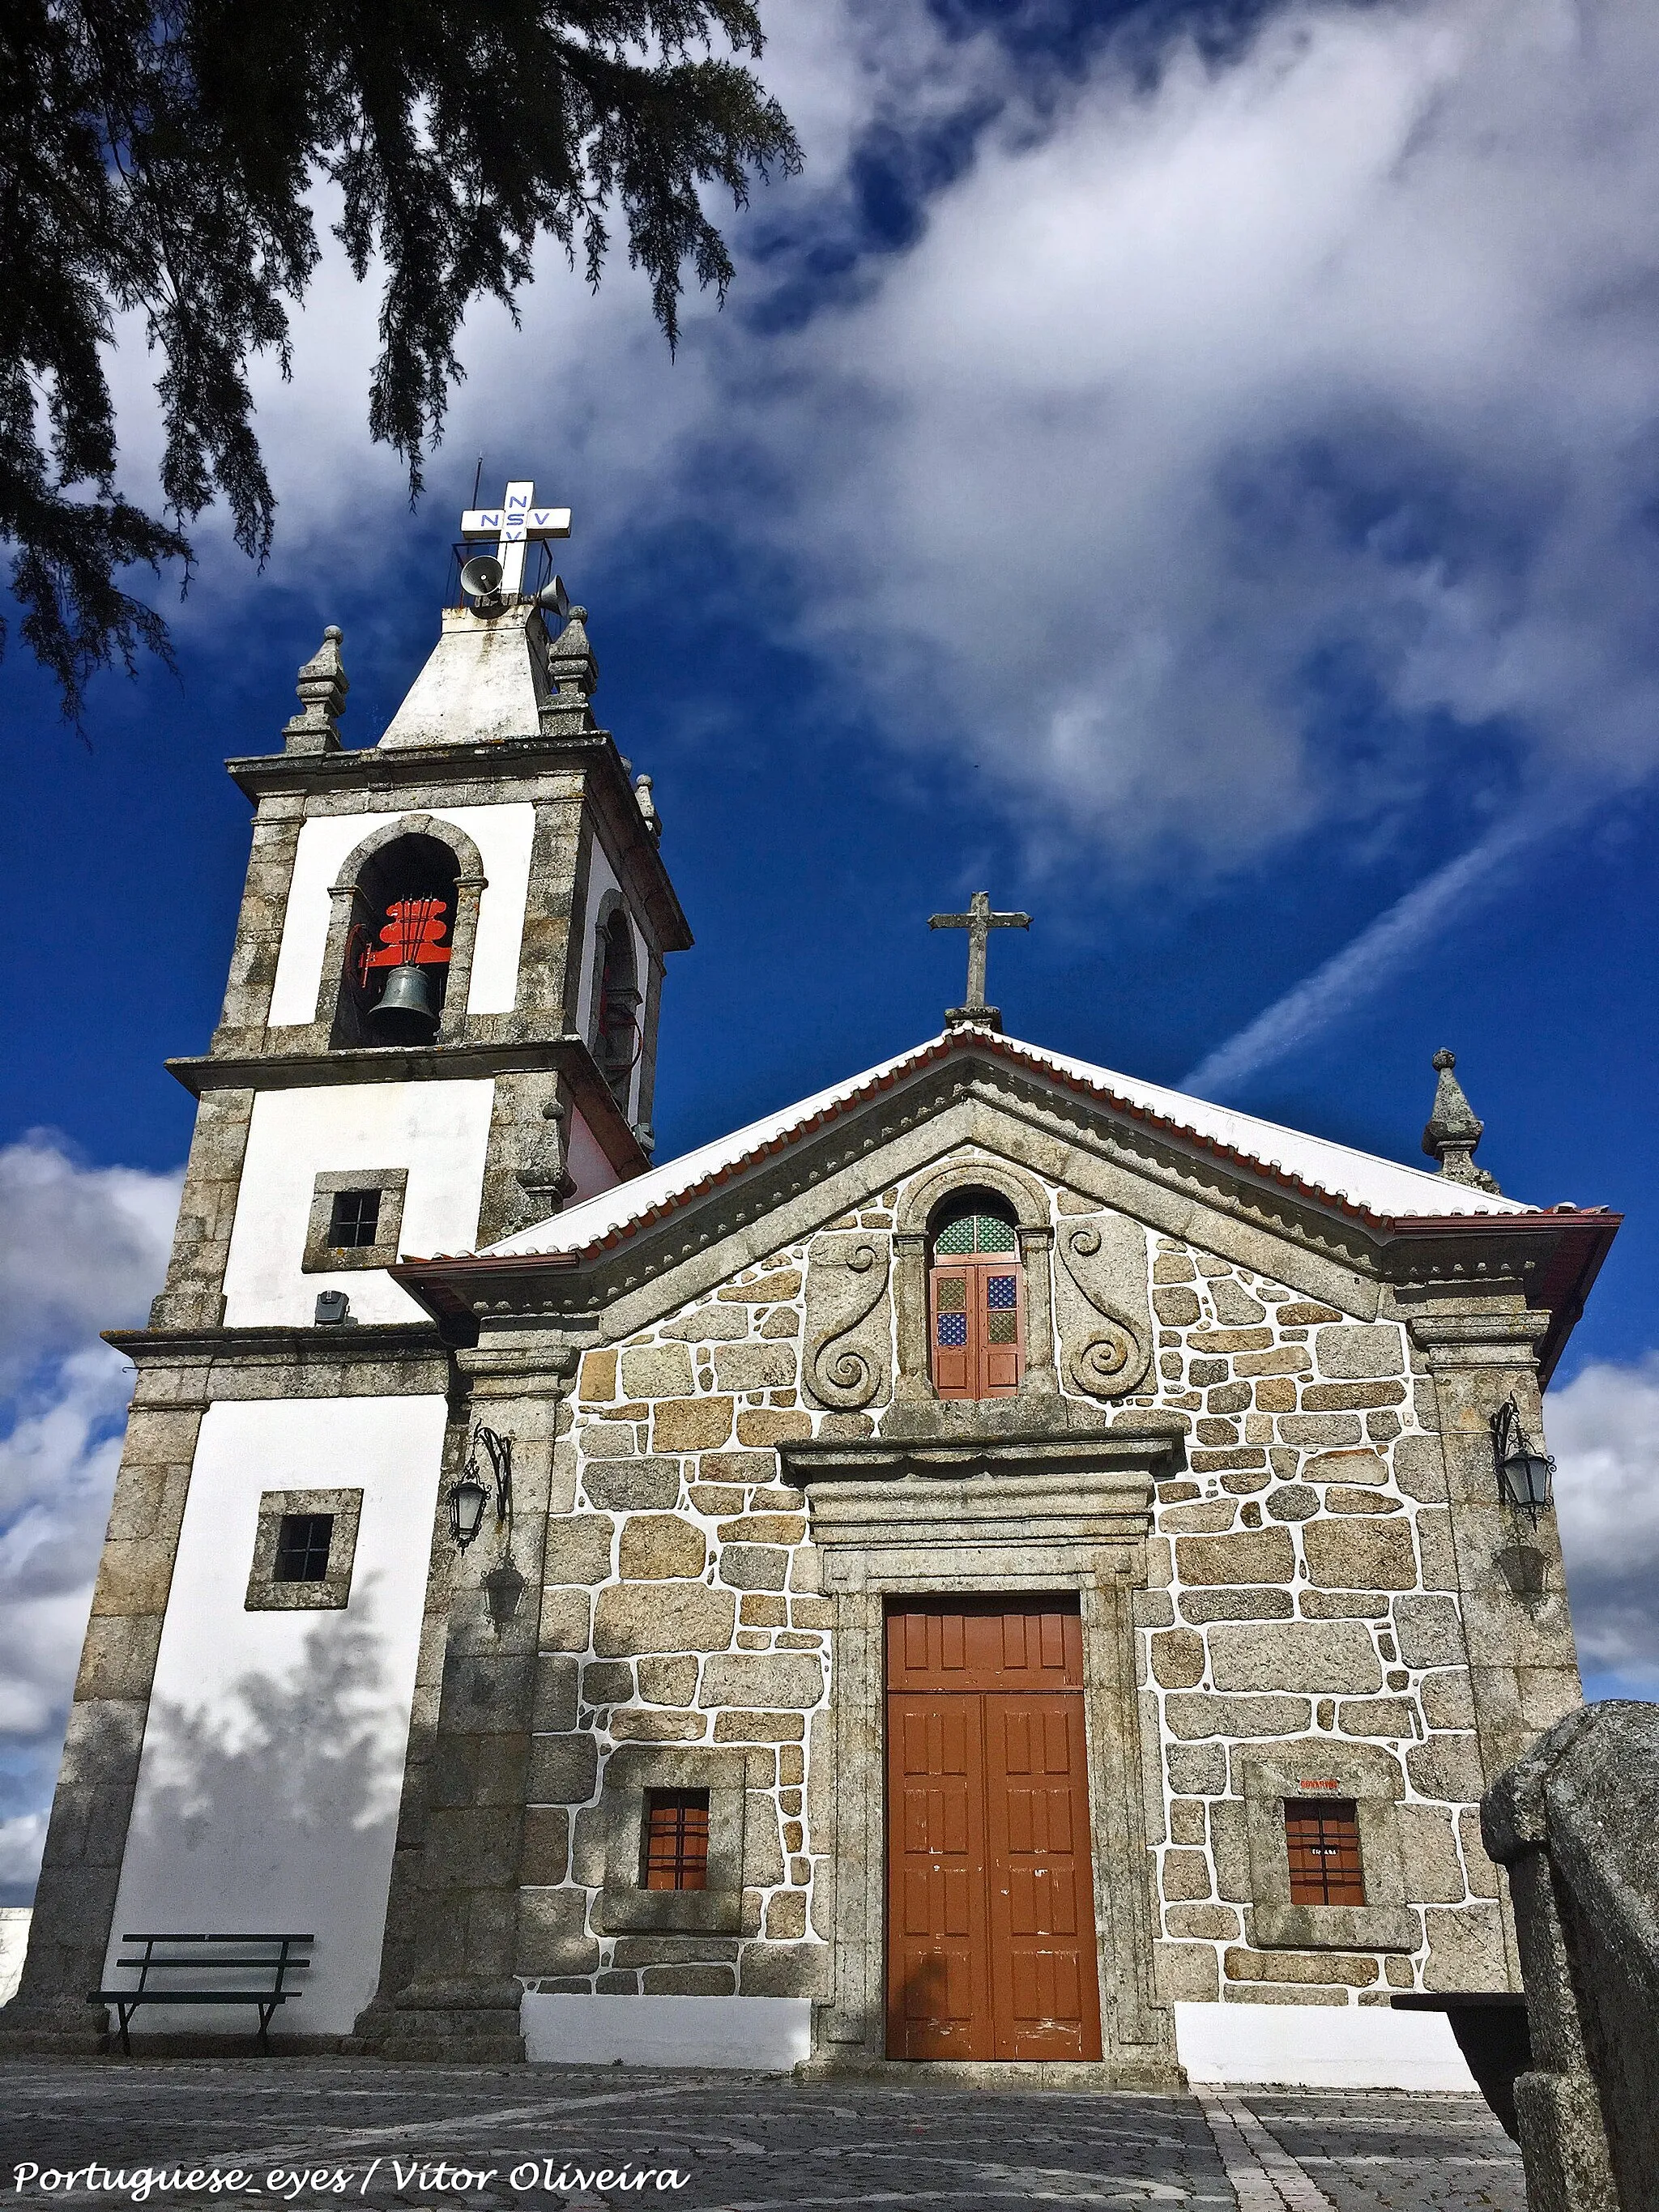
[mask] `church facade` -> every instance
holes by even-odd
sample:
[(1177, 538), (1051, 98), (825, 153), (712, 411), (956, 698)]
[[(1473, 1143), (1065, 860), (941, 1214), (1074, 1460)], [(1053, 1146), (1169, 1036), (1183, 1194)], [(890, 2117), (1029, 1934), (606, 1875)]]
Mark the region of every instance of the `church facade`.
[[(171, 1065), (200, 1103), (171, 1268), (148, 1328), (113, 1337), (138, 1370), (136, 1397), (70, 1724), (22, 1987), (0, 2023), (11, 2046), (86, 2044), (127, 1929), (313, 1930), (314, 1967), (277, 2029), (289, 2041), (401, 2057), (638, 2058), (846, 2068), (1039, 2065), (1152, 2087), (1179, 2077), (1435, 2081), (1450, 2045), (1433, 2016), (1390, 2010), (1395, 1992), (1519, 1989), (1510, 1910), (1478, 1829), (1482, 1790), (1581, 1695), (1553, 1519), (1510, 1502), (1498, 1461), (1516, 1439), (1542, 1449), (1540, 1394), (1618, 1224), (1606, 1210), (1524, 1206), (1491, 1188), (1447, 1054), (1427, 1137), (1438, 1174), (1289, 1131), (1009, 1038), (977, 989), (931, 1041), (674, 1163), (653, 1164), (649, 1120), (664, 963), (691, 938), (662, 861), (655, 803), (595, 719), (586, 619), (499, 589), (445, 611), (440, 644), (377, 746), (343, 748), (337, 633), (305, 668), (282, 752), (230, 763), (257, 811), (224, 1016), (207, 1054)], [(137, 2023), (241, 2034), (246, 2021), (155, 2013)]]

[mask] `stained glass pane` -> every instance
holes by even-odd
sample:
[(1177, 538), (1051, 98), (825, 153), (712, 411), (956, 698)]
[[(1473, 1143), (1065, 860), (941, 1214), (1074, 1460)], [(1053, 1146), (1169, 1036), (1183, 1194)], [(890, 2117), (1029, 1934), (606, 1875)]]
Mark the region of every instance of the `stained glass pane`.
[(1018, 1342), (1018, 1316), (1012, 1312), (993, 1312), (988, 1319), (988, 1341), (993, 1345), (1010, 1345)]
[(975, 1219), (978, 1252), (988, 1254), (1012, 1253), (1017, 1249), (1016, 1233), (1012, 1226), (993, 1216), (977, 1216)]
[(940, 1312), (937, 1316), (938, 1343), (943, 1348), (960, 1348), (967, 1344), (967, 1316), (965, 1312)]
[(991, 1311), (1012, 1310), (1017, 1306), (1017, 1278), (1012, 1274), (996, 1274), (987, 1278), (988, 1305)]
[(966, 1280), (962, 1275), (941, 1279), (936, 1285), (936, 1309), (940, 1312), (965, 1312), (967, 1309)]
[(972, 1253), (975, 1249), (975, 1218), (970, 1216), (951, 1223), (939, 1232), (935, 1243), (936, 1252), (941, 1255), (957, 1255)]

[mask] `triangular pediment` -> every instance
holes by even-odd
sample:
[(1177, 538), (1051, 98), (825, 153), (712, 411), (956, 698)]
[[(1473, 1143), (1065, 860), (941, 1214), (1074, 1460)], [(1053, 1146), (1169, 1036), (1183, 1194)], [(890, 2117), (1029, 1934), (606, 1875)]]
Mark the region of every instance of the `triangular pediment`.
[(570, 1317), (620, 1305), (642, 1317), (831, 1224), (855, 1225), (860, 1212), (931, 1164), (977, 1151), (1046, 1184), (1060, 1212), (1107, 1209), (1139, 1223), (1148, 1232), (1178, 1237), (1364, 1317), (1393, 1268), (1428, 1277), (1446, 1269), (1540, 1278), (1573, 1220), (1605, 1237), (1613, 1218), (1544, 1211), (978, 1029), (960, 1028), (503, 1240), (483, 1253), (399, 1272), (435, 1311), (435, 1274), (445, 1276), (467, 1307)]

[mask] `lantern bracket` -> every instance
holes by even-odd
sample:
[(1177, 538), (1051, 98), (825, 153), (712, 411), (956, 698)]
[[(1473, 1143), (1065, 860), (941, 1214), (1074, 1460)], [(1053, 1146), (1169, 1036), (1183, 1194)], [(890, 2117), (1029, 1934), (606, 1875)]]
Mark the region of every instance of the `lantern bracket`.
[(1526, 1511), (1535, 1528), (1540, 1512), (1553, 1510), (1552, 1485), (1557, 1465), (1553, 1456), (1534, 1448), (1526, 1431), (1513, 1395), (1490, 1419), (1494, 1463), (1500, 1500), (1513, 1511)]
[(469, 1455), (464, 1471), (450, 1490), (447, 1502), (452, 1536), (459, 1550), (465, 1551), (479, 1532), (491, 1486), (481, 1471), (479, 1455), (481, 1449), (488, 1462), (494, 1488), (497, 1524), (509, 1521), (512, 1509), (512, 1440), (478, 1422), (473, 1428)]

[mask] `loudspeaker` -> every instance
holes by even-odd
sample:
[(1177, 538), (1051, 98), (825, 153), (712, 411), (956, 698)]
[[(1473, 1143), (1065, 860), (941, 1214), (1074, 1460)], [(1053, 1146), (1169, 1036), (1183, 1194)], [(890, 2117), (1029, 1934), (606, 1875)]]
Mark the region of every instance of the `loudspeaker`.
[(470, 597), (480, 599), (492, 597), (499, 592), (503, 574), (501, 564), (492, 556), (481, 555), (469, 559), (462, 568), (459, 579), (462, 590)]

